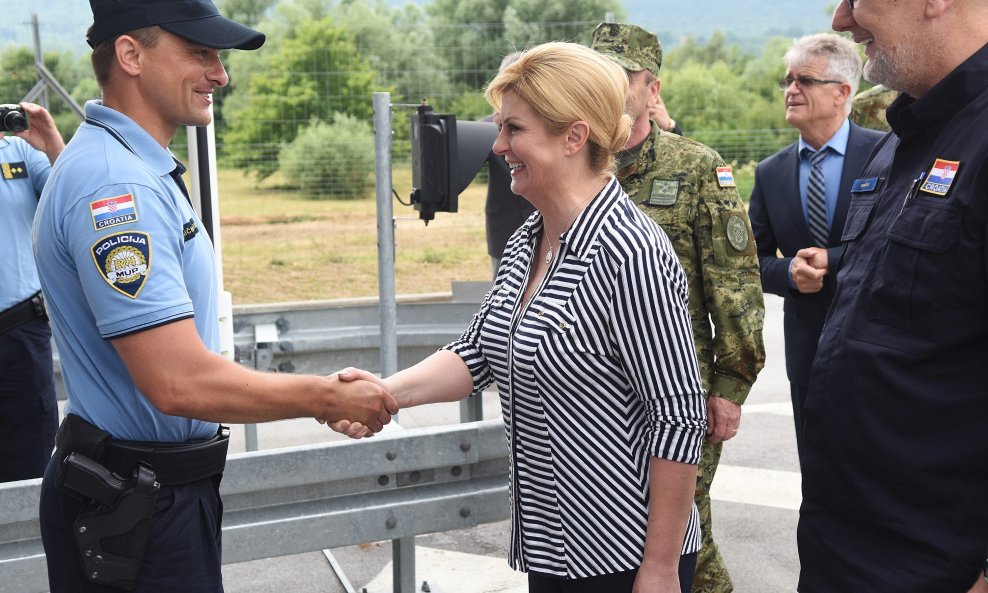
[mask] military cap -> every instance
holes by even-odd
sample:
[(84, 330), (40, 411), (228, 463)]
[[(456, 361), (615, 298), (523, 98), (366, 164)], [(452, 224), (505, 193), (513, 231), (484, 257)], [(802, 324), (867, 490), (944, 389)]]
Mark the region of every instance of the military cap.
[(211, 0), (90, 0), (93, 17), (93, 24), (87, 42), (93, 49), (102, 42), (129, 31), (157, 25), (170, 32), (202, 46), (218, 49), (240, 49), (251, 50), (259, 48), (265, 41), (264, 34), (222, 16)]
[(610, 23), (601, 23), (594, 31), (591, 47), (630, 72), (649, 70), (653, 75), (658, 75), (662, 60), (662, 52), (660, 43), (656, 35), (635, 25)]

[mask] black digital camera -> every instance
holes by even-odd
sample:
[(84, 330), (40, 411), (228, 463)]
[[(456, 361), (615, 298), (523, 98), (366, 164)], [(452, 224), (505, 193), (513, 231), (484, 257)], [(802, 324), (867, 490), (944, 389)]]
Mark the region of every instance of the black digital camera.
[(27, 115), (19, 105), (13, 104), (0, 104), (0, 132), (18, 132), (27, 130), (29, 126)]

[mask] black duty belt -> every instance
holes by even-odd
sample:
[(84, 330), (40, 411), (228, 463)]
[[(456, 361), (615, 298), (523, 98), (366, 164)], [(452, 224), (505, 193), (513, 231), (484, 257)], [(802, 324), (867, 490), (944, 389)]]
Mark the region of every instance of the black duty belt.
[(46, 317), (44, 302), (41, 292), (38, 292), (21, 302), (1, 312), (0, 313), (0, 335), (35, 319)]
[(146, 443), (111, 439), (104, 450), (101, 461), (105, 467), (120, 475), (129, 476), (140, 461), (152, 468), (161, 484), (167, 486), (194, 482), (223, 473), (225, 465), (229, 441), (228, 429), (221, 427), (220, 433), (209, 440), (176, 444), (170, 443)]
[(63, 460), (72, 452), (80, 453), (101, 464), (107, 469), (123, 477), (130, 477), (140, 462), (149, 467), (156, 473), (158, 483), (168, 486), (190, 483), (220, 474), (224, 471), (229, 441), (229, 429), (221, 425), (217, 435), (207, 440), (176, 443), (128, 441), (111, 438), (108, 433), (70, 413), (63, 422), (56, 439), (58, 458)]

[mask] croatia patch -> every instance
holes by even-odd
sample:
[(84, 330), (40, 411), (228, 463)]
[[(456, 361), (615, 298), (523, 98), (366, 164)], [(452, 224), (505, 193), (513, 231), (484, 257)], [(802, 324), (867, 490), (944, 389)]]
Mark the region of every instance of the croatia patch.
[(135, 300), (145, 284), (151, 267), (151, 254), (150, 235), (142, 232), (118, 232), (104, 237), (95, 243), (91, 249), (94, 262), (100, 273), (109, 285), (122, 294)]
[(732, 171), (731, 167), (727, 166), (716, 168), (718, 183), (721, 188), (732, 187), (736, 187), (736, 183)]
[(959, 169), (959, 161), (951, 161), (937, 158), (919, 191), (927, 193), (942, 196), (946, 195), (950, 188)]
[(94, 228), (97, 231), (114, 226), (137, 221), (138, 217), (135, 200), (132, 194), (125, 194), (119, 196), (97, 200), (90, 203), (90, 207)]

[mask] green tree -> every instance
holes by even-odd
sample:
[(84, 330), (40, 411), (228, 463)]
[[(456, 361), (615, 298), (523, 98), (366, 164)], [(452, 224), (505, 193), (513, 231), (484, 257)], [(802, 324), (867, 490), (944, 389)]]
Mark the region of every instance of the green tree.
[[(22, 100), (38, 81), (37, 71), (35, 67), (33, 51), (27, 47), (10, 47), (0, 53), (0, 67), (5, 74), (0, 79), (0, 103), (16, 103)], [(99, 93), (92, 76), (88, 58), (79, 59), (70, 52), (51, 51), (44, 54), (43, 61), (47, 70), (52, 73), (62, 86), (66, 88), (77, 102), (81, 104), (90, 99), (99, 98)], [(48, 108), (64, 138), (69, 140), (81, 122), (68, 105), (54, 92), (54, 91), (48, 90), (49, 103)]]
[(369, 121), (372, 114), (373, 73), (366, 60), (357, 49), (350, 33), (335, 25), (332, 18), (326, 17), (320, 20), (303, 22), (289, 35), (262, 54), (259, 66), (241, 70), (247, 75), (237, 92), (228, 97), (225, 109), (227, 128), (222, 140), (227, 154), (233, 165), (255, 172), (262, 180), (277, 169), (277, 150), (281, 143), (293, 141), (300, 127), (312, 119), (328, 121), (336, 111)]
[(442, 48), (453, 71), (454, 80), (473, 92), (479, 89), (494, 75), (503, 56), (548, 41), (574, 41), (589, 43), (593, 28), (611, 11), (620, 19), (623, 15), (619, 0), (433, 0), (428, 9), (431, 16), (436, 38), (446, 40)]
[(374, 185), (373, 173), (375, 164), (375, 151), (373, 130), (369, 123), (346, 114), (339, 113), (334, 116), (332, 124), (315, 120), (300, 132), (293, 142), (283, 145), (279, 157), (280, 169), (289, 186), (307, 191), (318, 197), (363, 198)]

